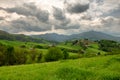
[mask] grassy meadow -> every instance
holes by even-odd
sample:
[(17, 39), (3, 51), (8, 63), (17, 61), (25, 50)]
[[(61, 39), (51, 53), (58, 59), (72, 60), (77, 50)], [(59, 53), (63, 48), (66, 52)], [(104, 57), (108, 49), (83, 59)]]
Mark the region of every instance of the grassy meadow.
[[(58, 47), (56, 49), (55, 47), (53, 53), (57, 51), (55, 49), (62, 50), (59, 52), (64, 52), (65, 49), (69, 55), (70, 56), (65, 59), (61, 59), (56, 61), (53, 61), (49, 62), (45, 61), (45, 57), (48, 53), (51, 46), (51, 43), (40, 43), (28, 42), (10, 41), (4, 40), (0, 40), (1, 52), (0, 57), (2, 59), (0, 59), (2, 62), (3, 60), (9, 58), (8, 62), (6, 61), (6, 63), (0, 67), (0, 80), (120, 80), (120, 64), (119, 43), (109, 41), (106, 41), (108, 42), (107, 44), (100, 46), (100, 42), (89, 42), (89, 44), (87, 47), (82, 45), (83, 44), (79, 43), (78, 42), (73, 45), (74, 42), (69, 42), (66, 44), (65, 42), (54, 45), (52, 45)], [(7, 50), (9, 54), (6, 55), (6, 52), (4, 50)], [(13, 46), (12, 48), (10, 47), (9, 49), (9, 46)], [(5, 58), (4, 53), (6, 56), (6, 58)], [(10, 54), (9, 52), (10, 50), (11, 52)], [(103, 41), (102, 41), (102, 42), (107, 43)], [(117, 52), (114, 54), (112, 53)], [(15, 59), (15, 61), (12, 60)], [(9, 65), (8, 63), (9, 62), (10, 64)], [(15, 63), (13, 64), (11, 64), (11, 63)], [(86, 42), (81, 42), (84, 43)], [(109, 42), (111, 43), (110, 45)], [(3, 51), (2, 48), (4, 49)], [(113, 51), (110, 50), (112, 49)], [(56, 55), (51, 55), (54, 56)]]
[(62, 60), (54, 62), (50, 62), (35, 64), (24, 65), (10, 66), (6, 66), (0, 67), (0, 80), (120, 80), (120, 55), (112, 55), (108, 56), (103, 56), (88, 58), (84, 58), (72, 60)]

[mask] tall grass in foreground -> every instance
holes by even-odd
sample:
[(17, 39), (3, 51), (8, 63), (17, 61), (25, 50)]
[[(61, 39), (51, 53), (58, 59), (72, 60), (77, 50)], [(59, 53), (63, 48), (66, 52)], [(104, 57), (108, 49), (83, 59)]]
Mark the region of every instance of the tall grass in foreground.
[(55, 62), (44, 63), (38, 64), (23, 65), (17, 66), (8, 66), (0, 67), (0, 80), (120, 80), (120, 55), (113, 55), (109, 56), (99, 57), (89, 58), (85, 58), (73, 60), (63, 60)]

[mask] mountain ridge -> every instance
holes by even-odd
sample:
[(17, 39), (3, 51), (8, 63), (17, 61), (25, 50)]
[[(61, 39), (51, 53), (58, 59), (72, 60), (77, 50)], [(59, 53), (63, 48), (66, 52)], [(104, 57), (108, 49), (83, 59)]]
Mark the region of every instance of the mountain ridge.
[(49, 33), (41, 35), (35, 35), (27, 36), (23, 34), (11, 34), (7, 32), (0, 30), (0, 39), (3, 40), (13, 40), (24, 41), (28, 42), (26, 41), (35, 42), (39, 42), (50, 41), (54, 42), (52, 41), (57, 42), (61, 42), (69, 40), (82, 39), (96, 40), (100, 40), (104, 39), (109, 40), (119, 41), (120, 43), (120, 37), (116, 37), (102, 32), (92, 31), (85, 32), (77, 34), (68, 35), (64, 35), (60, 34), (52, 33), (49, 34)]
[(52, 41), (56, 41), (61, 42), (68, 40), (79, 39), (85, 39), (86, 38), (92, 40), (100, 40), (104, 39), (109, 40), (120, 41), (120, 37), (116, 37), (102, 32), (92, 31), (87, 31), (89, 32), (85, 32), (77, 34), (67, 35), (63, 35), (55, 33), (52, 33), (48, 34), (50, 33), (39, 35), (32, 35), (33, 38), (39, 38), (37, 39), (41, 38)]

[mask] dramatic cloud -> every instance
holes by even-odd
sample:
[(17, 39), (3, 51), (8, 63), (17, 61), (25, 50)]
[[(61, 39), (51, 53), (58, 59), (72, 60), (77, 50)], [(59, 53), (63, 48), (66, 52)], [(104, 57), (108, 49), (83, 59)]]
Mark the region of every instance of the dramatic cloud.
[(68, 4), (67, 8), (68, 12), (73, 13), (80, 13), (85, 12), (88, 8), (89, 10), (89, 4), (82, 4), (76, 3), (78, 4)]
[(21, 15), (28, 16), (33, 16), (37, 18), (41, 21), (44, 22), (48, 21), (49, 17), (49, 14), (47, 10), (41, 10), (41, 9), (36, 7), (34, 3), (30, 3), (28, 4), (24, 3), (23, 5), (14, 7), (12, 8), (0, 8), (1, 9), (7, 11), (9, 13), (13, 13), (14, 12)]
[(119, 33), (120, 29), (120, 19), (108, 16), (108, 17), (105, 18), (101, 21), (102, 25), (103, 27), (104, 25), (104, 29), (105, 29), (109, 32), (114, 33), (112, 32), (117, 33)]
[(104, 18), (103, 17), (99, 18), (97, 18), (91, 21), (87, 20), (82, 20), (81, 22), (81, 26), (79, 30), (80, 31), (85, 31), (90, 30), (99, 31), (107, 33), (114, 35), (115, 34), (120, 34), (119, 32), (120, 30), (120, 19), (109, 16)]
[(71, 20), (70, 19), (66, 17), (65, 12), (65, 11), (59, 8), (53, 7), (54, 11), (53, 9), (54, 14), (53, 12), (53, 18), (54, 16), (55, 20), (53, 20), (53, 24), (55, 27), (55, 29), (66, 29), (64, 30), (71, 29), (76, 29), (77, 27), (77, 30), (80, 26), (76, 24), (71, 24)]
[(0, 30), (9, 31), (7, 32), (16, 33), (21, 33), (29, 35), (32, 34), (39, 34), (52, 33), (65, 34), (67, 35), (80, 33), (86, 31), (93, 30), (98, 31), (105, 32), (109, 34), (116, 35), (116, 36), (120, 35), (120, 1), (118, 0), (58, 0), (19, 0), (0, 0)]
[(2, 29), (11, 33), (14, 33), (26, 31), (30, 32), (33, 31), (39, 32), (42, 31), (51, 30), (52, 26), (46, 23), (40, 22), (39, 21), (37, 18), (33, 17), (22, 17), (16, 20), (10, 21), (11, 22), (7, 21), (1, 22), (1, 26), (0, 26)]
[(66, 19), (65, 13), (63, 13), (63, 11), (59, 8), (53, 7), (54, 11), (53, 16), (56, 17), (54, 18), (58, 20), (62, 20)]
[(4, 20), (4, 17), (0, 17), (0, 20)]
[(55, 24), (56, 28), (55, 26), (55, 29), (62, 29), (66, 30), (73, 29), (79, 29), (80, 27), (80, 25), (78, 24), (67, 24), (64, 26), (63, 26), (59, 24)]
[[(51, 28), (52, 27), (48, 24), (40, 22), (42, 23), (40, 23), (36, 18), (32, 17), (28, 17), (26, 18), (21, 18), (17, 20), (12, 21), (11, 24), (13, 26), (17, 29), (22, 29), (26, 31), (37, 31), (37, 32), (41, 31), (50, 30)], [(43, 26), (44, 26), (44, 27), (43, 28)]]

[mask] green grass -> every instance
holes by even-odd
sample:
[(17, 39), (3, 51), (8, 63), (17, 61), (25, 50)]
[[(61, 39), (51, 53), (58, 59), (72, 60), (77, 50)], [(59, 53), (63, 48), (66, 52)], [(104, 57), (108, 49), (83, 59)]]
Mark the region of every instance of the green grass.
[(26, 42), (14, 41), (2, 40), (0, 40), (0, 43), (7, 45), (11, 45), (17, 47), (21, 47), (19, 46), (24, 45), (28, 48), (35, 46), (33, 45), (38, 45), (45, 46), (48, 44), (38, 43), (30, 42)]
[(98, 52), (102, 53), (100, 54), (103, 55), (107, 52), (102, 51), (98, 49), (93, 48), (89, 48), (86, 50), (86, 54), (97, 54)]
[(58, 45), (58, 47), (67, 49), (78, 50), (82, 48), (78, 45), (73, 46), (71, 43), (69, 43), (66, 45), (62, 43)]
[(93, 43), (91, 44), (90, 45), (90, 46), (96, 49), (99, 49), (99, 47), (98, 43)]
[(53, 62), (46, 63), (34, 64), (25, 65), (11, 66), (6, 66), (0, 67), (0, 80), (120, 80), (120, 55), (112, 55), (108, 56), (102, 56), (90, 58), (84, 58), (72, 60), (64, 60)]

